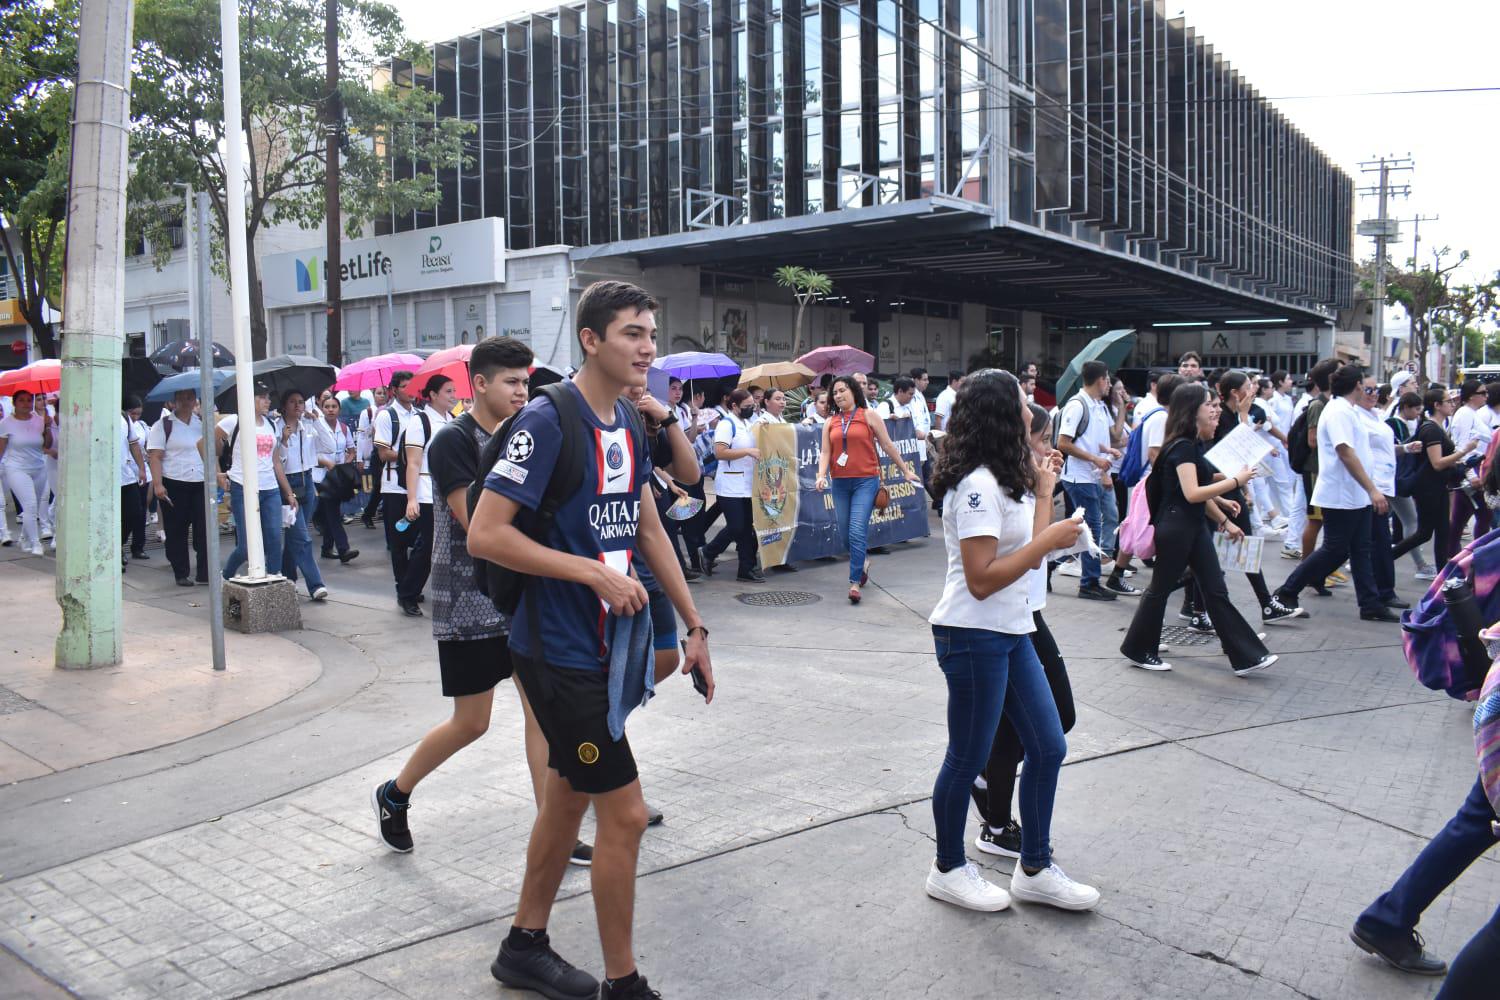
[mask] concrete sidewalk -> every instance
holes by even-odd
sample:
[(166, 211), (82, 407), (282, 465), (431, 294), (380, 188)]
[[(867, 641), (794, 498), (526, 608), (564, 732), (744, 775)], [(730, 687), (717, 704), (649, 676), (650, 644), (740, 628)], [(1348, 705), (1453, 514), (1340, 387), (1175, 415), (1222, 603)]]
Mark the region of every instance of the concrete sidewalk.
[[(940, 537), (875, 558), (864, 603), (844, 603), (842, 564), (816, 563), (763, 589), (716, 578), (693, 591), (712, 630), (720, 697), (708, 708), (677, 678), (631, 724), (647, 796), (668, 818), (643, 843), (636, 933), (641, 968), (667, 997), (971, 996), (1368, 998), (1430, 997), (1437, 985), (1384, 970), (1343, 938), (1351, 921), (1449, 817), (1474, 779), (1468, 708), (1416, 685), (1401, 658), (1397, 627), (1359, 622), (1349, 594), (1308, 602), (1316, 618), (1272, 631), (1269, 644), (1283, 659), (1263, 674), (1236, 679), (1214, 647), (1186, 640), (1169, 654), (1176, 670), (1154, 675), (1126, 667), (1115, 651), (1135, 602), (1095, 605), (1070, 596), (1076, 582), (1059, 578), (1047, 615), (1066, 656), (1079, 709), (1052, 830), (1059, 864), (1104, 892), (1099, 910), (1080, 916), (1021, 906), (998, 916), (967, 913), (926, 899), (921, 886), (932, 852), (929, 793), (944, 751), (946, 694), (924, 619), (942, 585)], [(327, 572), (335, 598), (296, 640), (327, 643), (326, 676), (287, 706), (336, 681), (345, 686), (285, 728), (216, 750), (195, 740), (195, 757), (126, 782), (133, 802), (175, 811), (175, 825), (99, 839), (80, 829), (70, 850), (24, 838), (24, 828), (61, 816), (56, 803), (27, 792), (64, 774), (0, 790), (0, 843), (15, 833), (27, 842), (0, 869), (23, 873), (0, 884), (0, 944), (80, 997), (506, 997), (486, 969), (516, 901), (532, 809), (513, 687), (501, 685), (490, 734), (442, 767), (413, 796), (414, 854), (393, 856), (374, 839), (368, 790), (400, 766), (413, 740), (444, 714), (425, 625), (394, 616), (388, 571), (378, 559)], [(1486, 857), (1429, 911), (1421, 928), (1436, 952), (1450, 958), (1500, 901), (1495, 860)], [(598, 974), (599, 958), (586, 872), (569, 872), (550, 929), (562, 952)], [(761, 589), (808, 592), (814, 604), (754, 608), (739, 599)], [(1254, 606), (1242, 579), (1230, 583), (1243, 607)], [(279, 706), (236, 725), (253, 726), (286, 710)], [(187, 787), (204, 789), (204, 801), (178, 802)]]

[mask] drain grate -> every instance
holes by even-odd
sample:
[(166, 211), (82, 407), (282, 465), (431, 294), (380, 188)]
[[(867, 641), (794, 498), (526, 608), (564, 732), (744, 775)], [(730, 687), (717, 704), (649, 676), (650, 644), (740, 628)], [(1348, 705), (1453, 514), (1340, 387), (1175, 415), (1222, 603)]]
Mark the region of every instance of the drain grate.
[(821, 596), (812, 592), (779, 590), (769, 590), (738, 594), (735, 599), (745, 605), (756, 607), (792, 607), (809, 605), (821, 601)]
[(1162, 630), (1161, 643), (1176, 646), (1195, 646), (1218, 645), (1217, 636), (1197, 634), (1184, 626), (1164, 626)]
[(0, 686), (0, 716), (12, 714), (34, 707), (36, 703), (4, 686)]

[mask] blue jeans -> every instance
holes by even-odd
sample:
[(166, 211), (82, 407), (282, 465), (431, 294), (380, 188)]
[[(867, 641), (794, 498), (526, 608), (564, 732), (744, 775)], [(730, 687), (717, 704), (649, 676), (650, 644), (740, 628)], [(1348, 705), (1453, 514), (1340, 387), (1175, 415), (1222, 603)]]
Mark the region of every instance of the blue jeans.
[(1104, 553), (1117, 553), (1117, 534), (1120, 517), (1118, 500), (1114, 488), (1101, 488), (1101, 531), (1095, 540)]
[(1050, 825), (1060, 769), (1067, 750), (1055, 699), (1029, 635), (1011, 635), (987, 630), (933, 625), (936, 654), (949, 688), (947, 713), (949, 744), (933, 790), (938, 863), (947, 869), (965, 863), (964, 829), (973, 782), (987, 762), (1002, 713), (1014, 725), (1024, 749), (1025, 762), (1019, 786), (1019, 807), (1022, 829), (1022, 863), (1029, 868), (1043, 868), (1050, 864)]
[(305, 577), (309, 596), (324, 585), (313, 551), (308, 521), (316, 511), (318, 499), (309, 471), (288, 474), (287, 478), (298, 504), (296, 522), (285, 530), (282, 564), (286, 576), (295, 583), (299, 573)]
[[(267, 575), (276, 575), (281, 573), (283, 548), (282, 499), (279, 489), (259, 490), (259, 512)], [(227, 558), (222, 571), (225, 579), (231, 579), (247, 560), (247, 549), (245, 537), (245, 515), (242, 485), (230, 482), (230, 500), (235, 529), (236, 545)]]
[[(1063, 488), (1068, 498), (1075, 507), (1084, 509), (1084, 519), (1092, 534), (1096, 544), (1102, 546), (1104, 541), (1105, 488), (1099, 483), (1083, 483), (1063, 482)], [(1081, 569), (1080, 587), (1098, 585), (1101, 573), (1101, 561), (1087, 551), (1080, 555)]]
[(869, 522), (880, 483), (878, 477), (859, 477), (831, 478), (831, 487), (837, 522), (844, 543), (849, 553), (849, 580), (851, 584), (859, 583), (864, 573)]
[(1498, 842), (1490, 825), (1497, 817), (1478, 779), (1457, 812), (1420, 853), (1391, 889), (1384, 893), (1359, 916), (1355, 924), (1365, 933), (1379, 941), (1403, 940), (1415, 929), (1422, 914), (1471, 864)]

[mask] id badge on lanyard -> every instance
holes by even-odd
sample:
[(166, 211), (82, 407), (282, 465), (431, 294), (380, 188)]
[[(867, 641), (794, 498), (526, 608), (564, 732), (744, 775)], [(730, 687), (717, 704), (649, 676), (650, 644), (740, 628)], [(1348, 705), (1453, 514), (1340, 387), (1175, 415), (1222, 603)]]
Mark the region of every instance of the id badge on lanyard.
[(844, 447), (835, 464), (841, 468), (846, 467), (848, 462), (847, 437), (848, 428), (852, 418), (840, 416), (842, 446)]

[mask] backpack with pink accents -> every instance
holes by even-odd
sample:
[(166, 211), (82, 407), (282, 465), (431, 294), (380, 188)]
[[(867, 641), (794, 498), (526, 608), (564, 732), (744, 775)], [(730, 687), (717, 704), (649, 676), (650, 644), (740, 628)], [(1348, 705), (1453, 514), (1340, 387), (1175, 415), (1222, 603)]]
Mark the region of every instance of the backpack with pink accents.
[(1500, 528), (1476, 538), (1445, 565), (1415, 608), (1402, 613), (1404, 655), (1420, 683), (1431, 689), (1444, 691), (1458, 700), (1473, 700), (1481, 687), (1492, 660), (1478, 632), (1500, 621)]

